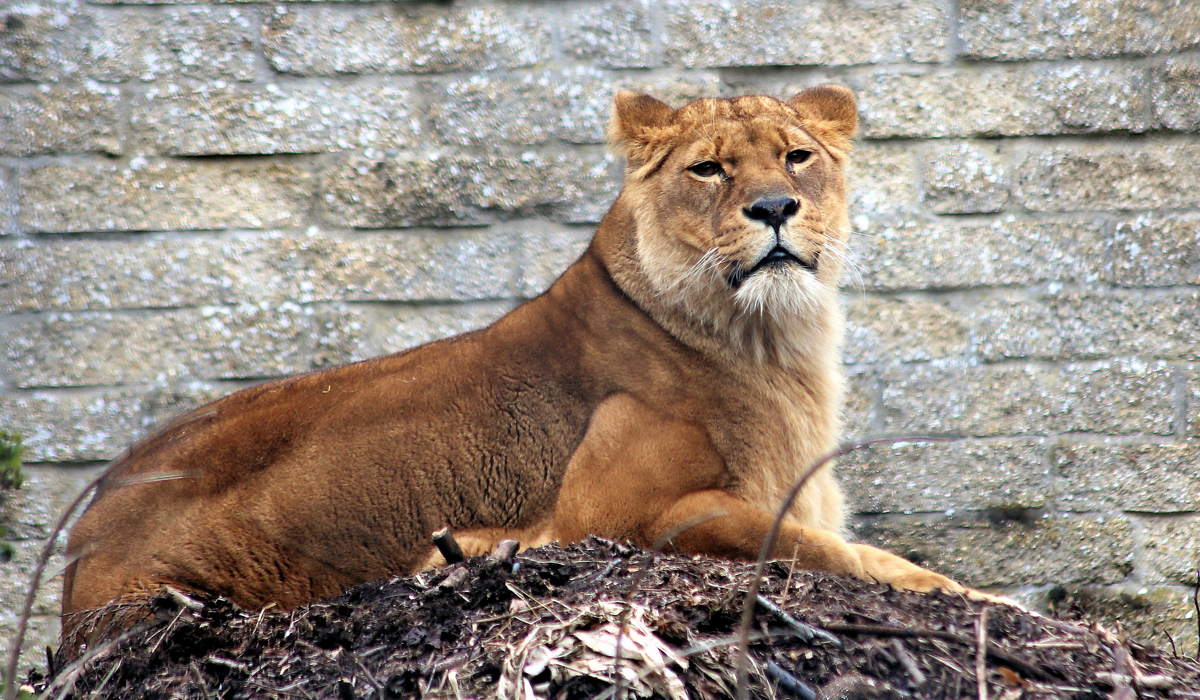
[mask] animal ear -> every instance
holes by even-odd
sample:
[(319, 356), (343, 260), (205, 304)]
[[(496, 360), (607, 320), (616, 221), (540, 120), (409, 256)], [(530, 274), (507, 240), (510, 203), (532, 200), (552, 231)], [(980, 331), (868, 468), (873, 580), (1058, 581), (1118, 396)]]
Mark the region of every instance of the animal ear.
[(631, 164), (644, 162), (657, 143), (675, 132), (673, 125), (674, 111), (666, 104), (648, 95), (622, 90), (615, 95), (613, 112), (608, 131), (608, 139), (613, 148), (628, 159)]
[(839, 149), (849, 150), (850, 140), (857, 128), (857, 116), (856, 103), (852, 93), (848, 88), (838, 85), (827, 84), (804, 90), (786, 103), (800, 115), (808, 129), (818, 138)]

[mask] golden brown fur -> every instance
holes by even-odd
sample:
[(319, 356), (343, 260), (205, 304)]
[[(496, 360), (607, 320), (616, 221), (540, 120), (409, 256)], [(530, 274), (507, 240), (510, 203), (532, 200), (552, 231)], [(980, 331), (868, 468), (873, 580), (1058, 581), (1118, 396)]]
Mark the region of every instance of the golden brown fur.
[[(739, 558), (756, 557), (778, 501), (804, 467), (836, 445), (843, 388), (838, 349), (842, 322), (836, 294), (848, 235), (843, 172), (856, 122), (853, 99), (844, 88), (825, 86), (802, 93), (786, 104), (766, 97), (698, 101), (676, 111), (649, 97), (619, 93), (610, 130), (611, 143), (629, 161), (625, 186), (585, 254), (545, 293), (483, 330), (366, 362), (265, 384), (211, 403), (136, 446), (109, 478), (70, 536), (69, 551), (80, 556), (66, 577), (63, 608), (68, 635), (72, 614), (164, 583), (227, 595), (243, 605), (293, 607), (363, 582), (440, 563), (429, 533), (449, 524), (469, 555), (490, 550), (500, 538), (517, 537), (525, 546), (578, 540), (591, 533), (648, 545), (680, 523), (712, 511), (725, 513), (681, 533), (673, 542), (678, 550)], [(803, 489), (774, 554), (811, 568), (873, 579), (919, 590), (960, 586), (885, 552), (843, 541), (841, 492), (826, 468)], [(130, 478), (182, 471), (193, 478), (129, 484)]]

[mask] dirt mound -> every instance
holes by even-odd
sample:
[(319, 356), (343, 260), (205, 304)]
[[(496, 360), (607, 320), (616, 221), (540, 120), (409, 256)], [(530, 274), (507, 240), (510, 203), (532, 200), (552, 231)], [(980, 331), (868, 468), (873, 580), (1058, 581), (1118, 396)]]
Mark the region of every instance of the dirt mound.
[[(623, 690), (633, 697), (721, 698), (735, 695), (736, 636), (754, 565), (707, 558), (654, 554), (595, 539), (566, 549), (551, 546), (530, 550), (511, 560), (474, 559), (446, 569), (359, 586), (337, 598), (288, 612), (242, 610), (224, 599), (161, 593), (146, 605), (148, 620), (119, 644), (98, 646), (87, 664), (59, 669), (55, 679), (31, 678), (39, 691), (49, 683), (52, 697), (69, 685), (78, 698), (373, 698), (551, 698), (565, 700), (614, 696)], [(757, 608), (749, 657), (751, 692), (754, 697), (963, 699), (981, 697), (980, 677), (990, 699), (1070, 698), (1075, 699), (1200, 698), (1200, 664), (1122, 640), (1104, 631), (944, 594), (918, 595), (860, 581), (770, 564), (761, 597), (785, 611)], [(978, 624), (986, 607), (984, 654), (978, 654)], [(621, 625), (620, 665), (614, 664)]]

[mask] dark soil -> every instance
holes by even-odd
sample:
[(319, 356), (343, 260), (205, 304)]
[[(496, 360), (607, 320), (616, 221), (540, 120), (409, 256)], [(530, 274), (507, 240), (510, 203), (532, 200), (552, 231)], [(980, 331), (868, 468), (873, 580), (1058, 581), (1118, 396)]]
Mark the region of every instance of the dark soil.
[[(101, 645), (86, 664), (59, 668), (55, 679), (31, 678), (39, 691), (50, 685), (50, 698), (70, 686), (76, 698), (331, 698), (339, 700), (424, 697), (581, 699), (613, 694), (616, 631), (625, 625), (620, 666), (629, 696), (704, 699), (735, 695), (736, 633), (754, 565), (700, 557), (653, 554), (595, 539), (566, 549), (551, 546), (530, 550), (507, 562), (474, 559), (451, 568), (359, 586), (336, 598), (289, 612), (241, 610), (225, 599), (159, 594), (147, 603), (148, 621), (117, 645)], [(979, 699), (978, 623), (987, 608), (984, 682), (989, 700), (1200, 698), (1200, 663), (1126, 641), (1097, 627), (1054, 620), (1009, 607), (938, 593), (922, 595), (826, 574), (796, 571), (789, 579), (787, 566), (770, 564), (761, 592), (796, 618), (831, 635), (806, 641), (774, 613), (758, 608), (750, 648), (751, 697), (884, 698)]]

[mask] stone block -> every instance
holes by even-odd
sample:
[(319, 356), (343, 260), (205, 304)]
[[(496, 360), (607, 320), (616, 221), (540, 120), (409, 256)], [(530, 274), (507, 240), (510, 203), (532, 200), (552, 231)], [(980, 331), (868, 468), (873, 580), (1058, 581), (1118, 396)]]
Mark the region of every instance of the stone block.
[(566, 228), (552, 227), (530, 222), (521, 222), (520, 244), (521, 248), (518, 293), (522, 298), (531, 298), (543, 292), (573, 263), (580, 257), (591, 241), (594, 231), (593, 227), (578, 227)]
[[(29, 583), (45, 543), (41, 539), (12, 542), (15, 550), (13, 558), (8, 563), (0, 563), (0, 610), (10, 611), (12, 628), (15, 633), (16, 619), (23, 607), (29, 588)], [(58, 614), (61, 610), (61, 596), (62, 580), (60, 575), (45, 581), (39, 587), (31, 614), (41, 616)], [(61, 570), (64, 560), (60, 553), (62, 548), (60, 544), (47, 569), (46, 574)]]
[[(0, 492), (0, 526), (5, 533), (0, 540), (17, 541), (43, 541), (49, 537), (52, 530), (74, 500), (93, 479), (97, 478), (104, 467), (70, 467), (31, 464), (22, 466), (26, 478), (21, 489)], [(82, 511), (82, 507), (76, 510), (76, 516)]]
[[(1069, 511), (1133, 511), (1146, 513), (1200, 512), (1200, 485), (1195, 477), (1196, 465), (1200, 464), (1200, 443), (1082, 443), (1064, 442), (1055, 446), (1052, 457), (1053, 466), (1059, 477), (1059, 509)], [(1143, 540), (1149, 547), (1154, 538), (1146, 536)]]
[[(912, 0), (883, 4), (856, 4), (823, 0), (816, 2), (794, 2), (787, 0), (770, 0), (765, 2), (708, 0), (701, 1), (669, 0), (663, 4), (663, 49), (667, 63), (692, 67), (849, 64), (899, 62), (937, 62), (946, 59), (948, 41), (946, 6), (926, 0)], [(790, 31), (780, 32), (780, 26), (787, 26)]]
[(47, 165), (26, 170), (21, 177), (19, 224), (29, 232), (135, 231), (181, 229), (261, 228), (300, 225), (310, 205), (311, 175), (291, 164), (278, 163), (172, 162), (150, 162), (136, 157), (124, 165)]
[(855, 237), (850, 254), (862, 285), (869, 290), (936, 289), (1030, 284), (1052, 280), (1068, 283), (1097, 281), (1104, 264), (1105, 231), (1099, 222), (1043, 222), (1021, 221), (1010, 217), (988, 224), (968, 224), (931, 223), (912, 221), (873, 227), (869, 235)]
[(840, 459), (838, 469), (839, 476), (854, 511), (861, 514), (975, 511), (1003, 514), (1043, 508), (1053, 493), (1053, 476), (1046, 460), (1047, 445), (1044, 439), (969, 441), (946, 443), (904, 443), (880, 444), (856, 451)]
[(897, 434), (959, 434), (975, 436), (1017, 435), (1047, 435), (1070, 432), (1171, 435), (1175, 429), (1174, 370), (1163, 362), (1111, 361), (1068, 364), (1055, 368), (1038, 365), (994, 365), (972, 366), (955, 363), (894, 366), (883, 371), (883, 405), (885, 430)]
[(536, 65), (548, 61), (552, 53), (550, 30), (544, 9), (523, 7), (506, 3), (489, 2), (460, 6), (427, 3), (355, 6), (279, 6), (267, 22), (262, 35), (263, 52), (275, 71), (300, 75), (332, 75), (354, 73), (430, 72), (511, 68)]
[[(0, 167), (0, 236), (6, 236), (16, 231), (16, 194), (15, 179), (13, 171)], [(4, 285), (5, 275), (0, 275), (0, 286)], [(0, 251), (0, 260), (4, 254)]]
[(1117, 222), (1108, 243), (1111, 253), (1104, 272), (1104, 281), (1127, 286), (1160, 286), (1200, 284), (1200, 215), (1189, 214), (1142, 214), (1132, 219)]
[(1078, 517), (1024, 513), (1016, 520), (982, 517), (931, 518), (916, 516), (864, 520), (855, 525), (854, 530), (862, 541), (895, 553), (970, 586), (986, 588), (1059, 584), (1110, 584), (1123, 581), (1132, 572), (1134, 559), (1133, 527), (1129, 521), (1120, 517), (1094, 516)]
[(1058, 146), (1031, 151), (1015, 169), (1014, 199), (1026, 208), (1035, 211), (1117, 210), (1186, 208), (1200, 206), (1200, 189), (1191, 185), (1200, 180), (1200, 144), (1170, 140), (1154, 140), (1143, 143), (1113, 143)]
[(130, 123), (143, 151), (175, 155), (215, 155), (319, 152), (369, 148), (385, 149), (412, 146), (420, 127), (412, 108), (414, 97), (410, 91), (392, 86), (280, 86), (273, 84), (252, 87), (209, 82), (185, 89), (174, 83), (150, 88), (133, 100)]
[(79, 0), (44, 0), (29, 2), (9, 2), (0, 8), (0, 23), (6, 28), (0, 34), (0, 82), (30, 82), (55, 81), (79, 76), (88, 62), (85, 46), (99, 37), (93, 16)]
[(1113, 131), (1143, 131), (1154, 127), (1140, 89), (1145, 76), (1142, 68), (1121, 63), (1106, 62), (1047, 66), (1032, 64), (1008, 67), (958, 68), (916, 74), (881, 72), (853, 81), (859, 99), (862, 134), (869, 138), (903, 138), (1012, 136)]
[(95, 10), (98, 39), (87, 44), (86, 74), (98, 80), (115, 81), (135, 79), (144, 81), (193, 79), (250, 81), (257, 73), (257, 40), (261, 21), (256, 9), (222, 6), (200, 6), (170, 7), (145, 11), (113, 8), (100, 8)]
[(1197, 628), (1191, 590), (1160, 586), (1142, 586), (1127, 583), (1113, 586), (1054, 586), (1047, 591), (1051, 604), (1034, 606), (1050, 614), (1079, 620), (1088, 625), (1098, 623), (1109, 630), (1122, 632), (1138, 643), (1152, 645), (1162, 650), (1171, 649), (1183, 656), (1194, 657), (1197, 652)]
[(846, 341), (843, 350), (843, 358), (848, 363), (870, 363), (923, 361), (962, 355), (968, 348), (967, 326), (960, 314), (942, 303), (926, 299), (883, 297), (866, 295), (852, 298), (847, 305)]
[(396, 353), (431, 342), (486, 327), (511, 310), (512, 304), (505, 302), (480, 302), (480, 303), (410, 307), (399, 307), (380, 314), (377, 324), (379, 328), (379, 352), (384, 353)]
[(120, 90), (114, 86), (100, 84), (90, 80), (81, 85), (64, 86), (45, 84), (29, 90), (8, 90), (0, 94), (0, 132), (6, 135), (0, 142), (0, 154), (20, 156), (51, 154), (98, 152), (116, 154), (121, 152), (118, 109)]
[(1151, 100), (1155, 114), (1162, 126), (1173, 130), (1194, 132), (1200, 130), (1200, 59), (1193, 55), (1169, 58), (1154, 71), (1150, 80)]
[(328, 172), (322, 185), (328, 218), (337, 225), (365, 228), (402, 227), (421, 225), (437, 226), (486, 223), (497, 216), (523, 212), (551, 210), (555, 218), (569, 222), (598, 221), (615, 199), (620, 186), (612, 172), (613, 156), (597, 151), (584, 151), (550, 156), (529, 151), (518, 158), (501, 156), (371, 159), (356, 157)]
[(1144, 0), (1074, 0), (1070, 2), (1026, 2), (1022, 0), (967, 0), (959, 10), (963, 52), (976, 59), (1022, 60), (1112, 56), (1126, 54), (1148, 54), (1177, 51), (1200, 45), (1200, 6), (1186, 0), (1155, 2)]
[[(1147, 583), (1168, 584), (1194, 586), (1200, 564), (1200, 519), (1193, 514), (1175, 516), (1143, 517), (1138, 518), (1141, 525)], [(1189, 478), (1194, 479), (1194, 463)]]
[(1186, 434), (1190, 437), (1200, 437), (1200, 365), (1193, 364), (1187, 367), (1185, 377), (1185, 426)]
[[(58, 614), (33, 617), (28, 623), (25, 638), (18, 665), (20, 678), (25, 678), (30, 670), (36, 669), (45, 674), (47, 670), (46, 663), (45, 647), (57, 648), (60, 626)], [(7, 659), (11, 641), (16, 633), (16, 615), (0, 611), (0, 658)], [(56, 583), (50, 585), (62, 585)]]
[(65, 462), (108, 461), (144, 432), (145, 392), (134, 390), (111, 390), (78, 392), (42, 391), (0, 396), (0, 425), (24, 436), (26, 462)]
[(925, 156), (923, 163), (923, 198), (936, 214), (986, 213), (1001, 211), (1008, 200), (1009, 180), (1007, 171), (997, 147), (968, 143), (937, 145)]
[(849, 196), (848, 207), (855, 229), (862, 233), (876, 229), (878, 219), (888, 219), (899, 213), (915, 210), (919, 204), (919, 193), (916, 185), (919, 171), (914, 151), (909, 144), (877, 144), (866, 142), (852, 153), (846, 172)]
[(93, 312), (53, 314), (18, 325), (4, 344), (9, 380), (19, 387), (91, 386), (142, 382), (202, 379), (237, 379), (288, 375), (312, 369), (312, 354), (315, 342), (311, 308), (303, 309), (287, 302), (274, 309), (263, 305), (215, 306), (187, 310), (158, 312), (148, 316)]
[(570, 6), (565, 12), (570, 14), (562, 24), (562, 51), (568, 58), (605, 68), (647, 68), (658, 64), (660, 60), (655, 49), (649, 0), (634, 0), (622, 3), (604, 3), (592, 6)]
[(852, 369), (847, 372), (845, 397), (842, 412), (842, 431), (845, 439), (862, 439), (879, 433), (876, 424), (876, 409), (879, 391), (877, 375), (873, 370)]

